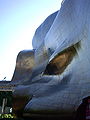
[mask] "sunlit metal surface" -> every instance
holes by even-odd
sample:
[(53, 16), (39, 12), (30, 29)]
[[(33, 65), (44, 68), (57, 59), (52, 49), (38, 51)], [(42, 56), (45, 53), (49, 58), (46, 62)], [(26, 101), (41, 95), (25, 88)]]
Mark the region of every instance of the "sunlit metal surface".
[[(34, 113), (32, 114), (38, 113), (49, 114), (53, 113), (57, 114), (68, 113), (72, 113), (76, 111), (81, 102), (84, 97), (90, 96), (90, 57), (89, 53), (90, 49), (90, 0), (65, 0), (62, 5), (60, 10), (47, 18), (36, 31), (36, 32), (33, 38), (33, 46), (35, 50), (34, 51), (32, 56), (32, 52), (26, 51), (25, 55), (23, 50), (20, 55), (19, 53), (13, 78), (11, 83), (13, 84), (17, 84), (17, 86), (13, 95), (20, 98), (20, 96), (26, 96), (30, 99), (26, 105), (24, 106), (23, 111), (27, 113)], [(27, 65), (27, 58), (26, 54), (30, 55), (29, 59), (28, 60), (31, 64)], [(23, 58), (24, 57), (26, 61), (24, 65)], [(51, 20), (52, 22), (49, 21)]]

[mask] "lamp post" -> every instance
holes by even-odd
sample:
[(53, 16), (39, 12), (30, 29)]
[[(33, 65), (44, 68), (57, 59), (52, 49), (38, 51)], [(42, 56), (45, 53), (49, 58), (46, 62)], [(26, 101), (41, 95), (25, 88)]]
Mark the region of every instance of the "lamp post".
[(2, 111), (1, 109), (3, 115), (5, 112), (5, 107), (7, 104), (7, 98), (3, 98), (2, 107)]

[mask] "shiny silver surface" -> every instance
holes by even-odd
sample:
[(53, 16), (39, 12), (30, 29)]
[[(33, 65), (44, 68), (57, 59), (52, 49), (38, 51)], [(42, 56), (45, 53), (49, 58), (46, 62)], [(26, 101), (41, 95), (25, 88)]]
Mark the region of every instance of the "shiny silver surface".
[[(35, 52), (33, 53), (33, 61), (30, 56), (28, 60), (30, 63), (31, 59), (34, 63), (27, 66), (27, 67), (23, 68), (24, 69), (28, 70), (29, 67), (30, 71), (31, 69), (30, 74), (23, 79), (22, 76), (26, 74), (27, 72), (23, 70), (26, 73), (20, 73), (24, 64), (19, 70), (17, 65), (18, 61), (17, 60), (16, 69), (18, 71), (15, 71), (14, 76), (11, 81), (16, 81), (17, 78), (17, 80), (16, 84), (19, 84), (15, 89), (14, 96), (18, 97), (22, 96), (26, 96), (30, 97), (30, 101), (26, 104), (23, 110), (24, 112), (29, 113), (40, 113), (44, 114), (49, 113), (47, 114), (55, 113), (62, 114), (63, 112), (68, 113), (72, 113), (76, 111), (81, 102), (84, 97), (90, 96), (90, 57), (89, 53), (90, 49), (90, 0), (65, 0), (62, 5), (61, 8), (58, 12), (53, 14), (46, 19), (37, 29), (32, 41)], [(25, 62), (25, 67), (27, 63), (28, 62)], [(26, 60), (26, 56), (25, 54), (25, 58)], [(18, 83), (18, 81), (22, 82)], [(18, 57), (20, 60), (19, 56)], [(21, 63), (22, 65), (22, 60)], [(19, 80), (18, 78), (19, 75)]]

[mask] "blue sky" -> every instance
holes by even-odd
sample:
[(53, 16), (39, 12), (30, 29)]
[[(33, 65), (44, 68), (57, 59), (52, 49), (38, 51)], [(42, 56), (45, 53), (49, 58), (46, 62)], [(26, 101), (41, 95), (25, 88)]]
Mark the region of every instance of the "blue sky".
[(0, 0), (0, 80), (2, 80), (5, 76), (7, 80), (11, 80), (12, 76), (14, 72), (16, 62), (16, 58), (19, 51), (28, 49), (32, 49), (32, 38), (36, 29), (44, 20), (47, 16), (56, 11), (59, 9), (60, 9), (61, 3), (62, 0)]

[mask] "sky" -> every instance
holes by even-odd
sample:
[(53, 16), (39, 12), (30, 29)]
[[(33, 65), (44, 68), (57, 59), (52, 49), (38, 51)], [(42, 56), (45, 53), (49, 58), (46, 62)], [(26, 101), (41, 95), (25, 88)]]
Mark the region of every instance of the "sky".
[(60, 9), (62, 0), (0, 0), (0, 80), (3, 80), (5, 76), (6, 78), (6, 80), (11, 80), (15, 69), (16, 61), (17, 56), (20, 51), (25, 50), (32, 49), (32, 39), (36, 29), (46, 18), (47, 17), (54, 12)]

